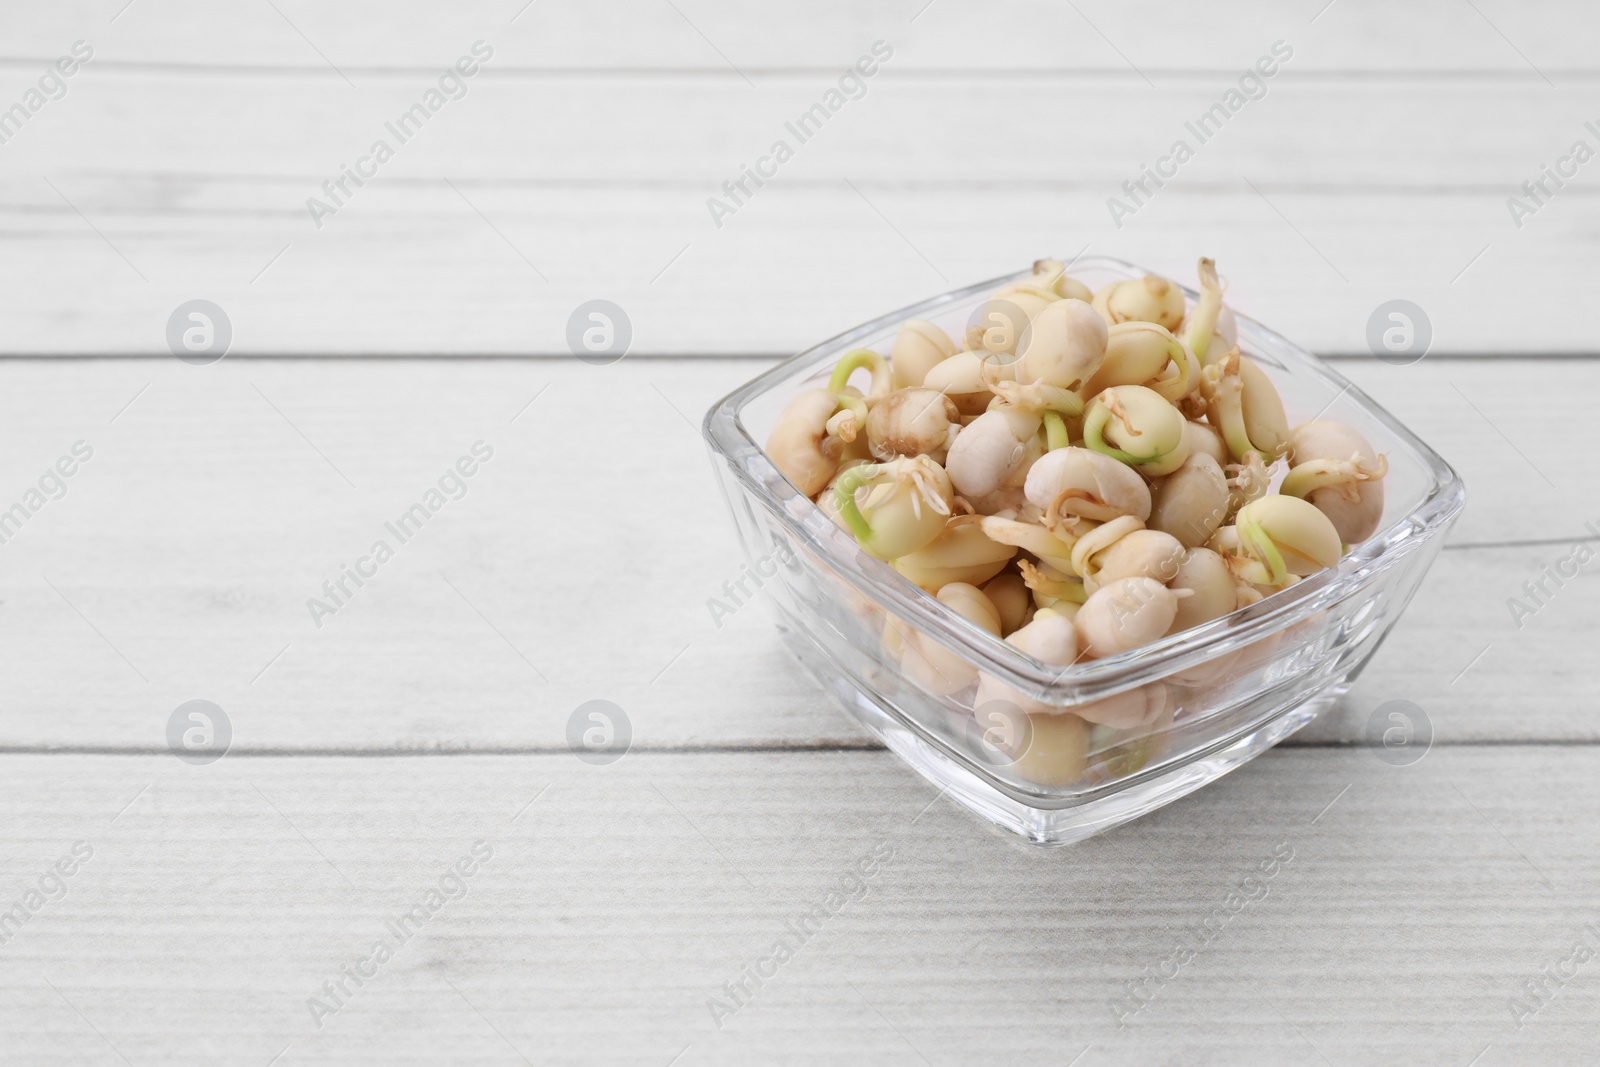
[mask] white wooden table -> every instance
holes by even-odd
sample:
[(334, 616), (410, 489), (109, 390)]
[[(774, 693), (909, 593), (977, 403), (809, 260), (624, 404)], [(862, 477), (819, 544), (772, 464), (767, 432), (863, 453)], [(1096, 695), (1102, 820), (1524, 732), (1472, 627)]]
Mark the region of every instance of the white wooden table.
[[(1599, 148), (1594, 8), (1575, 1), (1177, 5), (1161, 14), (1103, 3), (737, 4), (634, 0), (599, 11), (555, 0), (422, 4), (101, 0), (9, 7), (0, 63), (0, 115), (83, 40), (94, 52), (0, 147), (0, 512), (81, 441), (94, 454), (0, 548), (0, 913), (0, 1032), (4, 1064), (671, 1063), (1592, 1063), (1600, 1033), (1600, 966), (1575, 949), (1600, 946), (1600, 731), (1592, 669), (1600, 622), (1591, 563), (1516, 626), (1507, 602), (1600, 528), (1592, 427), (1600, 380), (1593, 325), (1600, 163), (1589, 162), (1515, 225), (1506, 200), (1583, 140)], [(853, 726), (783, 653), (761, 606), (716, 623), (706, 605), (740, 563), (697, 433), (706, 406), (776, 358), (897, 304), (1086, 246), (1187, 277), (1198, 253), (1219, 259), (1236, 304), (1327, 355), (1457, 465), (1472, 503), (1404, 620), (1339, 709), (1248, 767), (1149, 818), (1067, 850), (1025, 847), (957, 809)], [(1280, 39), (1294, 57), (1120, 229), (1105, 206)], [(306, 606), (479, 440), (493, 449), (466, 488), (318, 626)], [(894, 56), (718, 228), (706, 205), (880, 40)], [(481, 39), (494, 55), (318, 229), (306, 206)], [(622, 305), (634, 327), (629, 356), (608, 367), (573, 360), (564, 338), (572, 309), (597, 297)], [(1374, 360), (1365, 339), (1372, 309), (1395, 297), (1421, 304), (1433, 323), (1432, 352), (1409, 367)], [(167, 318), (189, 299), (215, 301), (233, 325), (228, 358), (196, 367), (168, 352)], [(590, 766), (567, 749), (568, 717), (590, 699), (622, 707), (634, 734), (622, 760)], [(1367, 720), (1391, 698), (1420, 705), (1436, 735), (1425, 759), (1399, 768), (1379, 759)], [(200, 698), (224, 709), (232, 749), (208, 766), (175, 759), (166, 736), (173, 709)], [(867, 888), (777, 966), (772, 944), (873, 855)]]

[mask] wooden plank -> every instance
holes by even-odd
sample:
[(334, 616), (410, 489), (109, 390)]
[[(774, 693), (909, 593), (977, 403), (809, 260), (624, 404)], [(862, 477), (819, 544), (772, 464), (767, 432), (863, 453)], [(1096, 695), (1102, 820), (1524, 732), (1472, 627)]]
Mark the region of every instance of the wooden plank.
[[(160, 747), (168, 713), (185, 699), (210, 698), (229, 711), (241, 749), (561, 747), (569, 714), (587, 699), (613, 699), (631, 714), (640, 746), (859, 743), (863, 737), (783, 652), (762, 605), (719, 621), (706, 606), (740, 570), (740, 558), (696, 428), (702, 410), (761, 366), (753, 361), (632, 362), (599, 368), (572, 362), (232, 362), (199, 368), (167, 361), (0, 361), (0, 505), (9, 507), (80, 438), (96, 455), (0, 552), (6, 572), (0, 606), (0, 745)], [(1455, 538), (1465, 544), (1533, 539), (1525, 547), (1448, 551), (1340, 714), (1315, 728), (1309, 738), (1361, 738), (1371, 709), (1393, 696), (1422, 703), (1449, 740), (1596, 739), (1586, 664), (1600, 621), (1587, 569), (1518, 630), (1506, 602), (1585, 534), (1596, 486), (1583, 436), (1600, 366), (1563, 360), (1523, 365), (1426, 361), (1408, 368), (1345, 363), (1344, 369), (1459, 466), (1472, 496)], [(480, 438), (496, 449), (458, 500), (403, 546), (386, 529)], [(397, 554), (332, 617), (313, 619), (306, 603), (383, 537)], [(1528, 677), (1540, 677), (1542, 700), (1527, 701)], [(1552, 489), (1521, 456), (1534, 454)]]
[[(200, 769), (163, 757), (11, 757), (0, 760), (0, 837), (9, 906), (79, 841), (94, 853), (2, 947), (0, 1037), (13, 1060), (35, 1064), (134, 1063), (398, 1062), (721, 1063), (806, 1062), (1085, 1062), (1397, 1062), (1444, 1065), (1573, 1062), (1593, 1048), (1600, 993), (1583, 966), (1518, 1030), (1510, 1001), (1595, 933), (1600, 845), (1593, 822), (1571, 817), (1600, 803), (1600, 751), (1591, 747), (1439, 748), (1411, 768), (1389, 767), (1367, 751), (1277, 751), (1157, 814), (1069, 850), (1042, 851), (1017, 843), (955, 808), (886, 753), (631, 756), (600, 769), (568, 757), (228, 760)], [(773, 949), (790, 922), (840, 888), (858, 859), (880, 856), (859, 898), (841, 905), (732, 1016), (715, 1018), (707, 1002)], [(477, 839), (493, 852), (374, 973), (366, 964), (391, 920), (420, 902)], [(307, 1000), (358, 962), (370, 975), (318, 1029)], [(1136, 1011), (1112, 1009), (1143, 980), (1151, 1002)], [(1194, 951), (1175, 968), (1167, 961), (1182, 944)]]
[(859, 6), (842, 0), (764, 5), (758, 13), (735, 4), (690, 0), (670, 6), (635, 0), (610, 6), (604, 19), (579, 6), (507, 0), (470, 0), (443, 7), (418, 3), (355, 2), (329, 7), (297, 2), (222, 11), (199, 0), (146, 0), (124, 14), (114, 5), (75, 0), (16, 12), (8, 29), (7, 53), (52, 58), (63, 41), (88, 35), (110, 60), (233, 68), (289, 66), (332, 73), (317, 52), (357, 79), (370, 68), (425, 67), (449, 61), (456, 41), (484, 37), (503, 42), (517, 63), (527, 67), (587, 70), (599, 67), (688, 69), (751, 74), (799, 66), (829, 67), (852, 62), (861, 46), (879, 37), (902, 44), (925, 69), (1044, 68), (1158, 75), (1167, 70), (1229, 70), (1253, 63), (1262, 44), (1282, 36), (1304, 49), (1306, 65), (1330, 70), (1491, 71), (1536, 77), (1532, 64), (1556, 78), (1575, 69), (1592, 72), (1595, 12), (1577, 0), (1547, 0), (1521, 5), (1485, 0), (1477, 13), (1445, 0), (1378, 7), (1347, 3), (1287, 8), (1264, 0), (1225, 0), (1202, 8), (1165, 10), (1158, 21), (1105, 0), (1058, 7), (1013, 0), (988, 4), (908, 2)]
[[(1265, 188), (1292, 186), (1475, 191), (1507, 215), (1503, 200), (1581, 139), (1596, 141), (1583, 124), (1597, 117), (1582, 97), (1561, 95), (1541, 81), (1297, 78), (1293, 59), (1234, 109), (1200, 122), (1238, 81), (1224, 72), (1132, 87), (1030, 74), (946, 77), (902, 71), (894, 58), (805, 126), (799, 120), (838, 83), (827, 73), (785, 75), (752, 87), (737, 80), (597, 74), (580, 82), (502, 72), (491, 59), (419, 125), (399, 126), (399, 117), (438, 84), (424, 72), (385, 73), (362, 91), (309, 74), (174, 73), (85, 66), (61, 101), (48, 104), (5, 143), (6, 154), (23, 173), (111, 175), (133, 192), (158, 177), (270, 179), (286, 188), (250, 207), (299, 210), (308, 229), (307, 196), (338, 202), (319, 187), (384, 139), (396, 157), (370, 169), (373, 187), (440, 174), (464, 183), (677, 184), (700, 207), (782, 140), (794, 155), (767, 168), (774, 187), (847, 177), (859, 183), (1037, 186), (1132, 197), (1121, 188), (1184, 140), (1194, 155), (1166, 175), (1179, 185), (1238, 185), (1241, 173)], [(1096, 106), (1066, 110), (1041, 130), (1037, 113), (1018, 99), (1092, 94)], [(20, 97), (33, 71), (17, 67), (0, 91)], [(1558, 192), (1562, 198), (1593, 198), (1595, 186), (1579, 177)], [(969, 160), (951, 156), (952, 130), (971, 141)], [(359, 205), (370, 191), (349, 182), (344, 193)], [(35, 189), (25, 203), (60, 204)], [(193, 185), (174, 206), (192, 204)], [(557, 106), (578, 94), (583, 106)]]
[[(1015, 33), (1016, 19), (939, 4), (915, 26), (971, 56), (975, 41), (1013, 40), (1059, 57), (1055, 70), (981, 62), (950, 76), (912, 43), (804, 145), (784, 129), (833, 83), (825, 67), (774, 66), (753, 86), (735, 75), (576, 68), (572, 78), (541, 75), (511, 43), (420, 133), (402, 145), (384, 128), (435, 82), (419, 55), (448, 60), (499, 6), (398, 13), (354, 6), (340, 12), (229, 12), (147, 0), (117, 20), (96, 59), (4, 146), (9, 165), (0, 187), (0, 273), (9, 324), (0, 352), (158, 352), (172, 307), (204, 291), (238, 319), (237, 352), (561, 352), (571, 309), (602, 291), (638, 318), (640, 352), (789, 352), (813, 337), (945, 287), (1002, 272), (1048, 251), (1068, 257), (1088, 244), (1186, 277), (1201, 250), (1223, 262), (1240, 301), (1315, 348), (1363, 352), (1368, 315), (1399, 294), (1430, 309), (1441, 350), (1592, 351), (1575, 307), (1594, 257), (1594, 187), (1579, 176), (1518, 229), (1506, 199), (1587, 133), (1585, 104), (1536, 77), (1341, 77), (1393, 42), (1429, 39), (1427, 55), (1458, 71), (1481, 68), (1485, 43), (1515, 65), (1523, 60), (1480, 14), (1427, 4), (1399, 16), (1335, 4), (1310, 30), (1356, 35), (1326, 55), (1311, 43), (1205, 145), (1185, 129), (1234, 83), (1226, 64), (1266, 9), (1184, 14), (1171, 58), (1203, 68), (1148, 85), (1130, 74), (1079, 73), (1058, 44), (1110, 52), (1074, 11), (1029, 12), (1029, 33)], [(775, 35), (771, 21), (708, 5), (691, 13), (752, 42), (725, 48), (737, 56), (859, 49), (846, 30), (906, 15), (823, 9)], [(653, 53), (707, 58), (708, 44), (672, 6), (649, 3), (621, 37), (555, 5), (527, 10), (568, 28), (530, 36), (577, 61), (563, 34), (577, 26), (623, 59), (636, 37)], [(20, 98), (49, 54), (45, 44), (105, 14), (66, 5), (22, 16), (21, 39), (40, 52), (0, 68), (0, 101)], [(794, 141), (797, 155), (732, 218), (713, 219), (706, 202), (781, 137)], [(1107, 202), (1183, 137), (1198, 153), (1135, 217), (1113, 219)], [(306, 204), (384, 136), (398, 152), (319, 229)], [(1541, 36), (1560, 49), (1596, 14), (1570, 5), (1550, 5)], [(367, 62), (357, 89), (344, 83), (296, 30), (300, 22), (340, 62)], [(1061, 107), (1044, 134), (1029, 100), (1094, 100), (1094, 107)], [(1111, 8), (1086, 13), (1114, 40), (1132, 24)], [(972, 150), (953, 157), (950, 131), (961, 131)], [(1526, 38), (1519, 47), (1538, 64), (1550, 59)]]
[(165, 176), (148, 183), (103, 179), (56, 182), (74, 211), (40, 182), (26, 196), (55, 203), (7, 217), (0, 264), (8, 324), (0, 352), (165, 354), (167, 319), (182, 302), (204, 296), (225, 308), (234, 325), (234, 351), (257, 354), (566, 353), (566, 322), (580, 303), (601, 296), (623, 306), (634, 325), (633, 350), (642, 354), (790, 353), (855, 324), (954, 287), (1015, 270), (1043, 254), (1111, 253), (1187, 279), (1198, 253), (1214, 255), (1229, 278), (1235, 304), (1318, 352), (1366, 353), (1368, 321), (1380, 304), (1401, 297), (1423, 306), (1432, 321), (1435, 352), (1593, 352), (1593, 335), (1571, 310), (1588, 299), (1588, 267), (1596, 255), (1595, 228), (1560, 223), (1591, 214), (1593, 200), (1555, 201), (1518, 233), (1497, 196), (1263, 191), (1268, 200), (1236, 179), (1231, 191), (1170, 186), (1120, 231), (1108, 220), (1104, 192), (1017, 189), (1000, 195), (871, 185), (773, 186), (717, 230), (705, 211), (703, 191), (606, 188), (552, 192), (504, 187), (470, 188), (469, 203), (443, 183), (375, 186), (318, 232), (307, 222), (300, 182), (274, 187), (272, 210), (260, 211), (259, 184), (237, 194), (231, 180)]

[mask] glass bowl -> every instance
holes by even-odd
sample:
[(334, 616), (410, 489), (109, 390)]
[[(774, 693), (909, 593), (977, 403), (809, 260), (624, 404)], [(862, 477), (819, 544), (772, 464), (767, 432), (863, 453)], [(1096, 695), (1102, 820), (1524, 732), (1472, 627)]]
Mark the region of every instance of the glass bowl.
[[(1343, 694), (1399, 618), (1465, 503), (1464, 485), (1450, 466), (1395, 418), (1309, 353), (1244, 315), (1238, 315), (1239, 347), (1271, 375), (1293, 425), (1325, 415), (1356, 427), (1388, 461), (1384, 515), (1377, 534), (1351, 549), (1338, 565), (1235, 613), (1126, 653), (1065, 668), (1038, 661), (954, 613), (897, 571), (860, 551), (854, 539), (774, 468), (762, 448), (781, 408), (798, 390), (822, 384), (845, 351), (868, 346), (886, 355), (904, 319), (927, 318), (958, 339), (989, 292), (1031, 274), (1022, 272), (948, 293), (871, 321), (785, 361), (723, 398), (707, 412), (702, 429), (748, 561), (776, 612), (779, 629), (803, 665), (873, 734), (933, 783), (976, 813), (1039, 844), (1068, 844), (1152, 811), (1236, 768), (1311, 721)], [(1000, 717), (972, 705), (980, 672), (1057, 713)], [(1097, 256), (1076, 261), (1068, 273), (1093, 288), (1148, 273), (1131, 263)], [(1139, 726), (1096, 725), (1072, 711), (1118, 723), (1130, 702), (1140, 706)], [(1191, 308), (1198, 294), (1184, 289)]]

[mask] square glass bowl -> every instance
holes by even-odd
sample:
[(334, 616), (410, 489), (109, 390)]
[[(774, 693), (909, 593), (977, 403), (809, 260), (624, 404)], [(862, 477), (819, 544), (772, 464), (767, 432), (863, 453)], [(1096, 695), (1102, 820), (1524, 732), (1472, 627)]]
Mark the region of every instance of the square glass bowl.
[[(749, 564), (764, 579), (782, 634), (803, 665), (870, 731), (929, 780), (980, 815), (1039, 844), (1068, 844), (1145, 814), (1227, 773), (1311, 721), (1343, 694), (1392, 627), (1419, 584), (1465, 501), (1464, 484), (1441, 457), (1349, 382), (1290, 341), (1239, 314), (1238, 345), (1273, 378), (1292, 425), (1323, 416), (1353, 425), (1388, 459), (1384, 517), (1376, 534), (1347, 553), (1339, 564), (1240, 611), (1124, 654), (1065, 667), (1040, 662), (957, 615), (891, 567), (861, 552), (852, 536), (779, 473), (762, 448), (781, 409), (797, 391), (824, 383), (837, 360), (848, 350), (867, 346), (887, 355), (903, 320), (930, 319), (957, 340), (991, 291), (1031, 275), (1025, 271), (944, 294), (862, 325), (779, 364), (719, 401), (706, 415), (702, 429)], [(1060, 713), (997, 717), (973, 706), (979, 671)], [(1098, 256), (1077, 261), (1068, 273), (1093, 288), (1148, 273), (1130, 263)], [(1088, 723), (1070, 712), (1092, 701), (1140, 703), (1142, 725), (1121, 729)], [(1198, 294), (1184, 289), (1191, 309)]]

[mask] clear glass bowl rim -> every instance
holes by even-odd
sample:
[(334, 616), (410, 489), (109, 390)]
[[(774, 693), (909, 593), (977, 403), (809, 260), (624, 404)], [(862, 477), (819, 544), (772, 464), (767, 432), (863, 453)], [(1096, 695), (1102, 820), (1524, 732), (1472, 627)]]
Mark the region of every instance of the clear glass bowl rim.
[[(1242, 348), (1254, 334), (1296, 365), (1295, 371), (1320, 379), (1339, 398), (1348, 398), (1414, 452), (1431, 482), (1418, 505), (1348, 553), (1338, 564), (1254, 605), (1117, 656), (1062, 667), (1037, 660), (953, 612), (887, 564), (864, 555), (849, 534), (829, 521), (826, 537), (800, 523), (793, 511), (800, 503), (817, 508), (777, 470), (739, 418), (744, 406), (803, 371), (822, 367), (825, 360), (910, 318), (924, 318), (1004, 285), (1032, 277), (1031, 268), (957, 289), (888, 313), (813, 346), (759, 374), (712, 405), (702, 421), (702, 433), (717, 460), (728, 464), (739, 481), (796, 541), (805, 545), (837, 576), (878, 607), (896, 616), (1022, 693), (1047, 703), (1066, 705), (1113, 695), (1240, 648), (1307, 620), (1442, 534), (1466, 503), (1462, 479), (1441, 456), (1359, 388), (1304, 349), (1250, 317), (1236, 312)], [(1073, 260), (1068, 271), (1103, 271), (1134, 279), (1152, 272), (1133, 263), (1106, 255)], [(1181, 286), (1189, 302), (1199, 298), (1195, 289)]]

